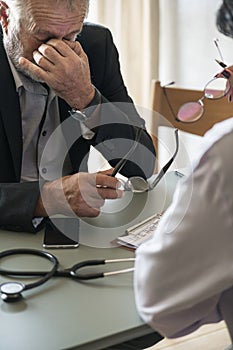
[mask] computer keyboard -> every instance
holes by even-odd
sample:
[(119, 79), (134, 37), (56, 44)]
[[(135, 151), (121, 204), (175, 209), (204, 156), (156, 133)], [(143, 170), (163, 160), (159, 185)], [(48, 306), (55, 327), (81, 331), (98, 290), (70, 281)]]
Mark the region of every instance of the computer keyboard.
[(157, 213), (133, 226), (127, 229), (126, 232), (127, 235), (118, 237), (117, 240), (118, 244), (126, 246), (132, 248), (138, 248), (142, 243), (151, 238), (158, 225), (159, 221), (162, 216), (163, 215)]

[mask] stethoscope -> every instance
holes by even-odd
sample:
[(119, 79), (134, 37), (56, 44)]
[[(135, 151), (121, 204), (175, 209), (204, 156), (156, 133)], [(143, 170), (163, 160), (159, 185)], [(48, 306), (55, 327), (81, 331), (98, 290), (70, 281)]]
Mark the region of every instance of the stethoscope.
[(10, 281), (0, 284), (0, 291), (2, 300), (6, 302), (12, 302), (19, 301), (22, 297), (22, 292), (40, 286), (53, 277), (65, 277), (80, 281), (96, 279), (114, 275), (126, 273), (134, 271), (134, 268), (129, 268), (107, 272), (89, 273), (80, 273), (80, 269), (85, 267), (92, 266), (102, 265), (110, 263), (134, 262), (135, 258), (104, 259), (83, 261), (75, 264), (71, 267), (63, 270), (58, 270), (59, 264), (58, 259), (52, 254), (45, 251), (30, 249), (12, 249), (0, 252), (0, 259), (15, 255), (28, 255), (39, 256), (48, 260), (53, 264), (49, 271), (19, 271), (4, 269), (0, 267), (0, 275), (7, 276), (33, 277), (42, 276), (39, 280), (35, 282), (26, 284), (16, 281)]

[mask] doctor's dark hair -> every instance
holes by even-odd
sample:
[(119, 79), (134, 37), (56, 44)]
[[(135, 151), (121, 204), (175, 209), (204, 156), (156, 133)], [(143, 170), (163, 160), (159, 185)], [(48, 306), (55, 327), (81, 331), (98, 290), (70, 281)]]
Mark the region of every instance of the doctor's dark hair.
[(217, 12), (216, 23), (218, 30), (225, 35), (229, 37), (233, 38), (233, 0), (224, 0), (222, 4)]

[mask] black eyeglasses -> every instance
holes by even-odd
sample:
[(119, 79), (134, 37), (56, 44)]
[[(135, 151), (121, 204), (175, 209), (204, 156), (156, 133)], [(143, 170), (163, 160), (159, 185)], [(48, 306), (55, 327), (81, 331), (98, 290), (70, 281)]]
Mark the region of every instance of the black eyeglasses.
[(111, 175), (113, 177), (115, 177), (116, 174), (121, 171), (121, 170), (125, 165), (130, 156), (133, 154), (140, 140), (143, 129), (144, 128), (140, 127), (138, 128), (137, 129), (135, 139), (133, 145), (125, 155), (117, 164), (114, 169)]
[[(160, 181), (163, 177), (173, 162), (178, 152), (179, 146), (178, 129), (175, 129), (175, 133), (176, 147), (173, 155), (169, 161), (163, 167), (155, 178), (152, 183), (150, 183), (146, 180), (143, 178), (139, 176), (135, 176), (131, 177), (125, 182), (121, 181), (123, 185), (124, 190), (133, 192), (134, 193), (141, 193), (149, 191), (155, 188)], [(129, 158), (129, 157), (135, 150), (140, 140), (140, 137), (143, 129), (141, 128), (139, 129), (138, 129), (136, 134), (134, 143), (133, 145), (123, 158), (119, 161), (114, 170), (111, 176), (115, 176), (124, 166)]]

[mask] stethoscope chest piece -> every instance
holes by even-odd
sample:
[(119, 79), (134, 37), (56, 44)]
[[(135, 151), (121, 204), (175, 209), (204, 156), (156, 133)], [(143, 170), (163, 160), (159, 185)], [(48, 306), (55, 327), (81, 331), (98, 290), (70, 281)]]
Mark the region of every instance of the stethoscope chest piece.
[(0, 285), (0, 289), (1, 295), (2, 300), (6, 302), (12, 302), (19, 301), (22, 297), (22, 292), (25, 288), (25, 285), (19, 282), (5, 282)]
[(25, 254), (42, 257), (48, 260), (52, 263), (52, 268), (49, 270), (42, 273), (42, 275), (36, 272), (31, 275), (29, 271), (17, 271), (7, 270), (0, 268), (0, 275), (9, 276), (26, 276), (24, 277), (31, 276), (31, 277), (42, 276), (38, 280), (26, 284), (16, 281), (10, 281), (0, 284), (1, 299), (6, 302), (12, 302), (19, 301), (22, 297), (21, 293), (27, 290), (40, 286), (50, 279), (50, 278), (54, 276), (58, 268), (59, 263), (56, 257), (48, 252), (32, 249), (24, 249), (18, 248), (20, 249), (12, 249), (0, 252), (0, 259), (11, 256), (18, 255), (25, 255)]

